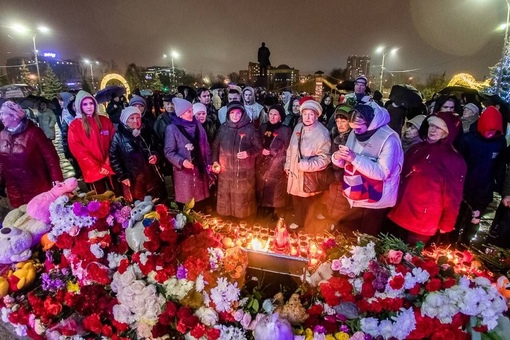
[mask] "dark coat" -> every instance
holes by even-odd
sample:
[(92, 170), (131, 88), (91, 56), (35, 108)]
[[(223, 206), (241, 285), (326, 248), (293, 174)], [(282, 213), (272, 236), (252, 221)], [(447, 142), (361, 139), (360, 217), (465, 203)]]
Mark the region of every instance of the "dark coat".
[(388, 124), (389, 128), (390, 127), (397, 133), (399, 137), (401, 137), (404, 123), (406, 116), (406, 109), (402, 107), (396, 107), (391, 104), (387, 105), (387, 109), (390, 115), (390, 121)]
[[(165, 146), (164, 150), (166, 158), (173, 166), (173, 178), (175, 193), (175, 201), (182, 203), (186, 203), (193, 198), (197, 202), (209, 197), (209, 192), (207, 168), (211, 163), (210, 158), (210, 148), (205, 131), (201, 125), (194, 117), (192, 122), (176, 117), (167, 128), (165, 134)], [(191, 149), (192, 141), (187, 138), (179, 129), (179, 127), (183, 128), (193, 139), (198, 127), (198, 140), (199, 150), (203, 164), (198, 164), (199, 160), (198, 157), (193, 157)], [(194, 169), (189, 169), (182, 167), (185, 160), (191, 161), (194, 165)]]
[(173, 119), (176, 117), (174, 113), (169, 113), (166, 111), (159, 115), (154, 124), (154, 132), (156, 137), (159, 144), (163, 147), (165, 139), (165, 133), (167, 126), (171, 124)]
[(459, 151), (465, 159), (467, 166), (467, 170), (466, 179), (464, 187), (464, 199), (470, 206), (474, 210), (484, 211), (493, 200), (493, 192), (497, 191), (501, 191), (501, 186), (504, 180), (506, 167), (505, 160), (506, 139), (503, 135), (490, 139), (485, 138), (477, 131), (478, 121), (471, 125), (469, 132), (462, 135), (459, 141)]
[[(256, 186), (256, 159), (262, 149), (262, 143), (258, 132), (253, 125), (245, 112), (244, 112), (239, 122), (235, 123), (231, 122), (227, 114), (227, 121), (220, 126), (217, 136), (212, 146), (213, 153), (212, 160), (216, 161), (220, 164), (221, 168), (218, 178), (217, 212), (221, 215), (226, 216), (234, 216), (240, 218), (248, 217), (256, 212), (255, 188)], [(237, 158), (237, 153), (241, 151), (246, 151), (249, 157), (243, 160)]]
[(10, 133), (6, 128), (0, 132), (0, 185), (5, 185), (8, 193), (10, 204), (15, 208), (28, 203), (32, 198), (41, 193), (52, 189), (52, 181), (62, 181), (63, 177), (59, 158), (54, 146), (41, 129), (32, 122), (27, 120), (24, 120), (18, 131)]
[(462, 156), (453, 146), (453, 141), (462, 129), (460, 119), (452, 114), (440, 112), (436, 114), (447, 123), (449, 133), (446, 138), (435, 143), (421, 142), (412, 147), (406, 154), (402, 171), (397, 202), (388, 215), (391, 220), (403, 228), (421, 235), (433, 236), (439, 229), (445, 232), (453, 231), (461, 202), (466, 170), (466, 164)]
[(217, 134), (219, 126), (219, 122), (215, 116), (212, 116), (208, 114), (207, 113), (206, 120), (202, 125), (206, 132), (208, 141), (211, 145), (212, 144)]
[(122, 124), (119, 123), (118, 130), (115, 134), (110, 146), (110, 164), (120, 180), (129, 179), (131, 183), (130, 190), (134, 200), (143, 200), (146, 195), (150, 195), (154, 198), (162, 198), (164, 191), (164, 186), (162, 181), (157, 172), (156, 166), (148, 163), (148, 160), (151, 155), (155, 155), (159, 158), (161, 157), (156, 151), (154, 147), (154, 142), (143, 127), (140, 136), (134, 137), (131, 131)]
[(284, 168), (286, 157), (286, 151), (290, 142), (292, 131), (289, 127), (282, 125), (273, 132), (267, 130), (268, 122), (259, 126), (259, 132), (263, 141), (266, 131), (272, 140), (269, 146), (270, 155), (266, 156), (261, 154), (258, 158), (257, 163), (257, 199), (259, 206), (266, 207), (284, 207), (286, 202), (287, 196), (286, 190), (287, 184), (287, 180)]
[(120, 118), (122, 111), (124, 107), (121, 101), (116, 102), (112, 100), (108, 104), (106, 108), (106, 111), (112, 123), (116, 124), (120, 124)]

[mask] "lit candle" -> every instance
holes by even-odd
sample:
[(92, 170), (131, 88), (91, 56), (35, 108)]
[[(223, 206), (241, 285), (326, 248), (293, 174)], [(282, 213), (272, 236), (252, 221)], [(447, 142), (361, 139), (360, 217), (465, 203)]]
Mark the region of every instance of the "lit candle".
[(251, 247), (253, 250), (257, 250), (260, 251), (262, 248), (262, 243), (259, 239), (255, 238), (253, 238), (251, 243)]
[(319, 260), (315, 258), (311, 258), (310, 261), (310, 265), (313, 266), (317, 265), (318, 261)]
[(292, 246), (291, 249), (290, 253), (292, 256), (296, 256), (298, 253), (298, 251), (296, 247)]
[(309, 250), (310, 256), (315, 257), (316, 257), (318, 253), (318, 249), (315, 243), (311, 241)]

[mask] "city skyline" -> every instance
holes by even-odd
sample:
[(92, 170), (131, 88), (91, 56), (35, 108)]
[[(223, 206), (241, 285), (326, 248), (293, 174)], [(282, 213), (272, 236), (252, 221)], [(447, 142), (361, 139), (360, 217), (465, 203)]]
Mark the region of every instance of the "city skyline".
[(263, 40), (270, 49), (272, 66), (286, 64), (307, 74), (320, 70), (328, 73), (334, 68), (345, 68), (348, 55), (367, 55), (371, 57), (371, 74), (377, 74), (380, 70), (382, 55), (374, 52), (379, 45), (400, 48), (396, 55), (386, 57), (385, 72), (410, 70), (412, 75), (423, 80), (430, 74), (446, 72), (449, 76), (462, 72), (472, 73), (479, 80), (489, 76), (489, 68), (500, 59), (504, 32), (494, 30), (506, 17), (505, 1), (499, 0), (440, 0), (403, 2), (396, 0), (338, 2), (327, 0), (311, 3), (298, 1), (281, 3), (264, 0), (257, 2), (265, 15), (257, 15), (252, 2), (224, 2), (208, 3), (196, 1), (181, 2), (152, 0), (149, 6), (140, 6), (136, 1), (113, 1), (106, 3), (94, 0), (78, 5), (57, 0), (40, 7), (39, 1), (27, 0), (15, 2), (0, 0), (3, 9), (0, 42), (4, 61), (11, 57), (33, 54), (31, 37), (18, 35), (7, 27), (16, 22), (33, 25), (44, 24), (52, 30), (49, 34), (37, 34), (37, 47), (40, 52), (53, 51), (62, 59), (114, 59), (121, 70), (128, 63), (133, 62), (140, 66), (169, 65), (171, 60), (162, 58), (173, 50), (178, 51), (180, 56), (174, 60), (176, 66), (192, 73), (217, 75), (244, 70), (250, 61), (256, 62), (258, 48)]

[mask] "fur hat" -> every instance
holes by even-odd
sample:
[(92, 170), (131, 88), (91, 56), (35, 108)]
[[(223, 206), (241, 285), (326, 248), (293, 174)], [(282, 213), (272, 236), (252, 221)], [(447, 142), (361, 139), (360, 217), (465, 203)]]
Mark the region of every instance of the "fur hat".
[(206, 112), (207, 114), (207, 109), (205, 105), (201, 103), (197, 103), (193, 104), (193, 114), (195, 115), (200, 112)]
[(171, 94), (168, 94), (164, 95), (164, 96), (162, 100), (164, 101), (162, 102), (172, 102), (172, 100), (175, 96)]
[(466, 103), (468, 104), (464, 105), (464, 109), (467, 108), (474, 112), (477, 115), (479, 115), (479, 109), (475, 104), (471, 103)]
[(146, 107), (146, 102), (144, 98), (135, 94), (129, 102), (129, 106), (134, 106), (136, 104), (142, 105), (142, 106)]
[(429, 124), (430, 125), (434, 125), (436, 126), (447, 133), (448, 134), (449, 132), (448, 127), (445, 121), (437, 116), (433, 115), (434, 116), (430, 116), (427, 120)]
[(283, 106), (279, 104), (274, 104), (276, 105), (273, 105), (269, 108), (268, 113), (272, 110), (277, 110), (281, 118), (282, 123), (286, 118), (285, 111), (285, 110)]
[(180, 117), (187, 111), (191, 109), (192, 109), (192, 104), (188, 101), (187, 100), (176, 97), (172, 99), (172, 103), (173, 103), (175, 108), (175, 112), (178, 117)]
[(11, 112), (15, 113), (20, 119), (22, 119), (26, 118), (26, 113), (21, 107), (21, 106), (16, 103), (12, 101), (7, 101), (2, 104), (2, 105), (0, 109), (0, 113), (4, 113)]
[(141, 113), (138, 108), (133, 106), (130, 106), (123, 109), (120, 116), (120, 120), (122, 123), (122, 124), (126, 125), (128, 119), (131, 115), (136, 114), (136, 113), (141, 114)]
[(243, 113), (245, 112), (245, 108), (243, 104), (241, 102), (235, 101), (231, 101), (227, 106), (227, 115), (234, 109), (240, 109), (244, 112)]
[[(300, 112), (302, 115), (303, 110), (308, 109), (312, 110), (316, 112), (318, 116), (321, 116), (322, 114), (322, 108), (320, 104), (311, 97), (309, 97), (311, 99), (304, 100), (300, 106)], [(303, 98), (303, 99), (307, 98), (307, 97)]]

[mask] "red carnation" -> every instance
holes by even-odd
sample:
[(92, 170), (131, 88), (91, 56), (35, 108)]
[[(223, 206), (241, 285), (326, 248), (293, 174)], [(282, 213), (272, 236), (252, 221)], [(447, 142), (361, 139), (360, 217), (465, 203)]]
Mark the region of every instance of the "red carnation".
[(129, 261), (128, 259), (124, 259), (122, 260), (121, 260), (119, 265), (118, 269), (117, 269), (120, 274), (122, 274), (126, 271), (129, 266)]
[(361, 294), (365, 299), (374, 297), (375, 293), (375, 290), (372, 284), (372, 282), (364, 282), (362, 285)]
[(447, 278), (443, 283), (443, 288), (445, 289), (450, 288), (456, 285), (456, 280), (453, 278)]
[(409, 290), (409, 294), (414, 295), (418, 295), (420, 293), (421, 289), (421, 285), (419, 284), (415, 284), (415, 286)]
[(220, 330), (216, 328), (208, 328), (206, 332), (206, 336), (208, 340), (215, 340), (219, 339), (219, 338), (221, 334)]
[(52, 316), (57, 316), (62, 310), (62, 306), (61, 304), (57, 302), (52, 300), (51, 298), (47, 298), (44, 302), (44, 308), (46, 312), (47, 313)]
[(206, 334), (206, 327), (202, 324), (198, 323), (191, 331), (190, 334), (197, 339), (199, 339)]
[(364, 282), (372, 282), (376, 278), (375, 274), (371, 271), (367, 271), (363, 274), (363, 278)]
[(323, 306), (318, 304), (316, 304), (312, 306), (307, 310), (307, 314), (312, 315), (321, 315), (323, 311)]
[(437, 278), (433, 278), (425, 285), (425, 289), (429, 292), (431, 292), (438, 291), (441, 287), (441, 280)]
[(404, 285), (405, 281), (404, 277), (400, 275), (397, 275), (393, 277), (389, 283), (390, 287), (395, 290), (397, 290), (401, 289)]
[(58, 248), (63, 249), (70, 249), (72, 246), (74, 241), (74, 237), (71, 236), (67, 233), (63, 233), (57, 237), (57, 240), (55, 244)]
[(83, 320), (83, 324), (85, 329), (95, 333), (97, 334), (101, 334), (102, 326), (100, 318), (98, 314), (94, 312), (94, 314), (88, 316)]
[(432, 277), (434, 277), (438, 275), (440, 269), (438, 265), (433, 261), (425, 261), (421, 266), (422, 269), (427, 271), (430, 275)]

